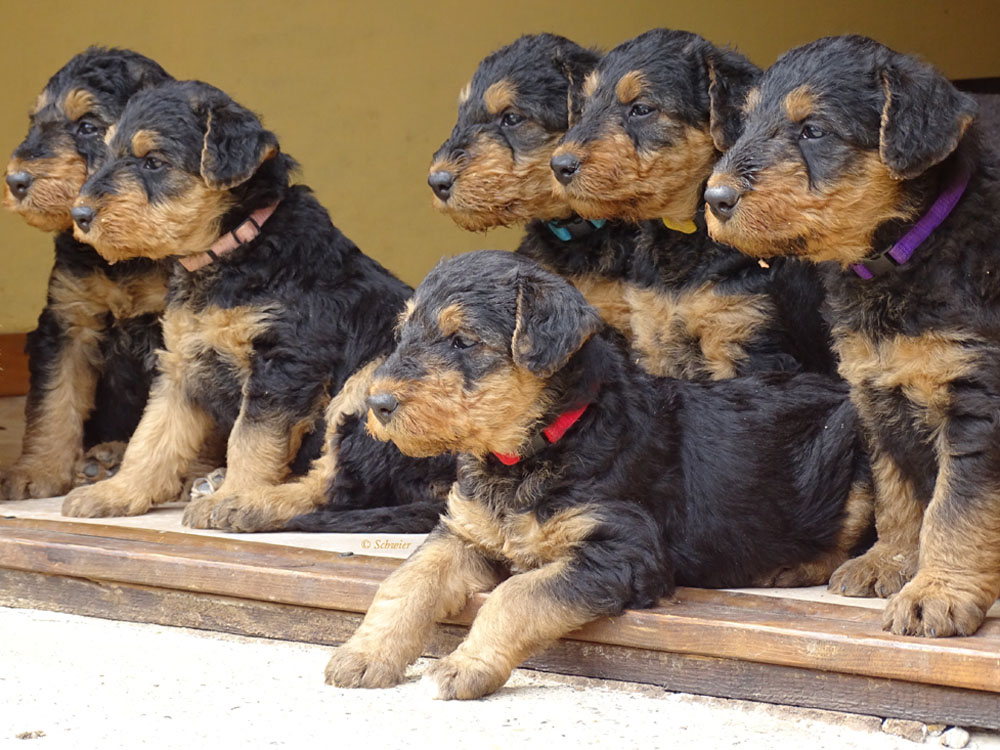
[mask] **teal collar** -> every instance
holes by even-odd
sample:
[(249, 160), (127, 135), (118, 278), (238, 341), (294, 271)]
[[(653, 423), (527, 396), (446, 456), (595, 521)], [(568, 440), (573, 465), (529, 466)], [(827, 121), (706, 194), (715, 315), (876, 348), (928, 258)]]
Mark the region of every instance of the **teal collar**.
[(574, 215), (571, 219), (547, 221), (545, 226), (560, 240), (566, 242), (583, 237), (601, 229), (606, 223), (606, 219), (592, 220), (586, 220)]

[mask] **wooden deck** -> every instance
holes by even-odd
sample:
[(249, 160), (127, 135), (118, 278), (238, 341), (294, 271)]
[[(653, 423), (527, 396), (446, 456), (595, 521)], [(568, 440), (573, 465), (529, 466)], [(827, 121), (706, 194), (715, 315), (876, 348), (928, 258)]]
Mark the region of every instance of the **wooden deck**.
[[(839, 598), (820, 590), (718, 591), (685, 588), (656, 608), (597, 621), (574, 633), (525, 665), (547, 671), (656, 684), (671, 690), (944, 723), (1000, 729), (1000, 605), (975, 637), (931, 640), (892, 636), (879, 629), (880, 603)], [(351, 635), (381, 581), (401, 560), (355, 554), (394, 542), (399, 548), (418, 541), (412, 537), (317, 535), (295, 544), (315, 544), (326, 549), (280, 544), (280, 534), (257, 537), (178, 531), (179, 507), (151, 514), (128, 525), (58, 520), (58, 500), (3, 504), (0, 522), (0, 605), (39, 608), (108, 618), (210, 629), (240, 634), (335, 644)], [(442, 655), (458, 643), (485, 597), (478, 595), (458, 617), (442, 626), (427, 655)]]

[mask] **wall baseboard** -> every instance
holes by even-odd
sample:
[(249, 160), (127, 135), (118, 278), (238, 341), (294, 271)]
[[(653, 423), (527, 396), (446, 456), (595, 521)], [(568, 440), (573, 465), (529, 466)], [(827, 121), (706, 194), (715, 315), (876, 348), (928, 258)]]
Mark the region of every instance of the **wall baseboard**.
[(21, 333), (16, 334), (0, 334), (0, 397), (25, 395), (28, 391), (29, 381), (28, 359), (24, 351), (27, 334)]

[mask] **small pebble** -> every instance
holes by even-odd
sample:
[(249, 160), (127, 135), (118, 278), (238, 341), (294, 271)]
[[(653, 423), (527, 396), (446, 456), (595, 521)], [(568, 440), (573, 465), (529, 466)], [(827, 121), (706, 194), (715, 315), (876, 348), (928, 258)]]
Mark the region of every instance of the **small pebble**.
[(888, 734), (900, 737), (918, 743), (922, 743), (928, 735), (928, 727), (922, 722), (890, 718), (886, 719), (882, 722), (882, 731)]
[(944, 732), (939, 739), (940, 744), (946, 747), (953, 748), (966, 748), (970, 741), (970, 735), (968, 731), (959, 727), (954, 727)]

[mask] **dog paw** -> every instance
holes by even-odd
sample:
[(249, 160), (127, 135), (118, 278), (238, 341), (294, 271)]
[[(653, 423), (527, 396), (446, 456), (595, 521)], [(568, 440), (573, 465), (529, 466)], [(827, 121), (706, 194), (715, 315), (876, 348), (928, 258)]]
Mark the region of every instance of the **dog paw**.
[(205, 476), (196, 478), (192, 482), (189, 493), (189, 497), (191, 501), (199, 500), (210, 497), (222, 486), (226, 475), (226, 470), (223, 466), (214, 470)]
[(235, 532), (253, 532), (273, 530), (281, 527), (287, 519), (280, 519), (275, 516), (274, 510), (265, 500), (253, 500), (238, 496), (228, 496), (215, 503), (211, 510), (210, 517), (211, 528)]
[(102, 517), (140, 515), (148, 511), (151, 504), (150, 498), (130, 491), (127, 487), (113, 479), (73, 489), (66, 497), (63, 503), (62, 512), (64, 516), (89, 518)]
[(82, 458), (77, 461), (74, 470), (73, 487), (90, 485), (114, 476), (119, 470), (125, 451), (126, 443), (119, 441), (97, 444), (85, 453)]
[(211, 524), (211, 517), (212, 509), (218, 501), (213, 495), (190, 501), (185, 510), (182, 519), (182, 524), (191, 528), (206, 529), (213, 528)]
[(886, 598), (900, 591), (916, 572), (917, 556), (916, 550), (906, 552), (876, 545), (859, 557), (847, 560), (830, 576), (829, 591), (851, 597), (875, 597)]
[(46, 498), (59, 496), (65, 494), (72, 485), (69, 475), (61, 476), (59, 472), (47, 469), (43, 470), (19, 467), (16, 465), (0, 472), (0, 501), (9, 500), (21, 500), (33, 498)]
[(494, 692), (506, 682), (510, 675), (509, 670), (502, 670), (480, 659), (469, 657), (457, 651), (431, 665), (424, 673), (422, 681), (434, 698), (442, 700), (466, 700), (479, 698)]
[(883, 614), (883, 629), (898, 635), (933, 637), (968, 636), (976, 632), (985, 619), (987, 610), (992, 602), (982, 602), (969, 592), (957, 590), (948, 584), (919, 574), (889, 601)]
[(346, 688), (386, 688), (401, 684), (405, 675), (405, 665), (394, 664), (348, 642), (336, 649), (325, 670), (325, 679), (327, 684)]

